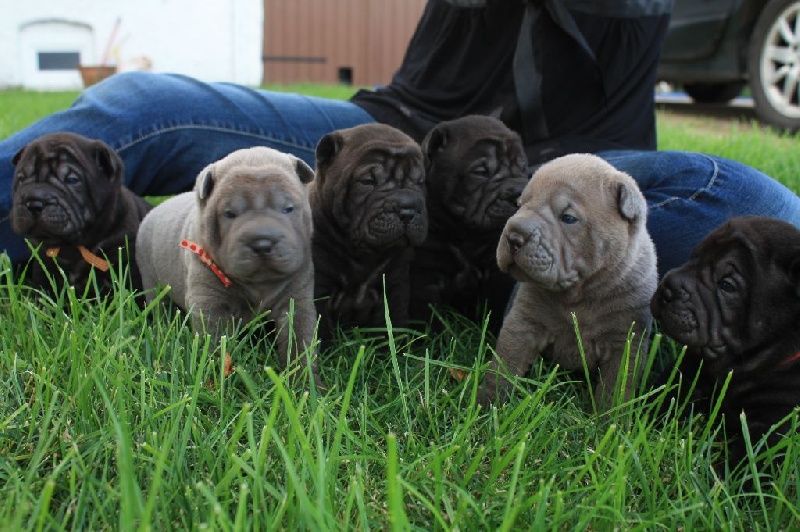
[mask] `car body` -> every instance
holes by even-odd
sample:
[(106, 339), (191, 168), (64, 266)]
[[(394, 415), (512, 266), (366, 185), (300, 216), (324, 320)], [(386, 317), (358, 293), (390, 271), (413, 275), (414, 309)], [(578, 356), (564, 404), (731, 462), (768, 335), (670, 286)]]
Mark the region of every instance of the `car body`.
[(669, 29), (663, 47), (658, 76), (660, 81), (681, 85), (690, 97), (699, 102), (725, 102), (737, 96), (745, 86), (749, 86), (757, 113), (761, 119), (779, 128), (793, 131), (800, 129), (800, 0), (676, 0)]

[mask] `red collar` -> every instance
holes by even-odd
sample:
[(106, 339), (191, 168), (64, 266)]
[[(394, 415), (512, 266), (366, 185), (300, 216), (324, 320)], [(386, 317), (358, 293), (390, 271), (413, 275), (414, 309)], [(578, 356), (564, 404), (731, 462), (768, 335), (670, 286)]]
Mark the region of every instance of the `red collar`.
[(798, 360), (800, 360), (800, 352), (799, 352), (790, 356), (784, 360), (781, 364), (782, 365), (787, 365)]
[(184, 239), (181, 241), (180, 246), (197, 255), (202, 262), (217, 276), (225, 287), (230, 287), (233, 283), (217, 265), (213, 261), (209, 253), (202, 247), (196, 243)]

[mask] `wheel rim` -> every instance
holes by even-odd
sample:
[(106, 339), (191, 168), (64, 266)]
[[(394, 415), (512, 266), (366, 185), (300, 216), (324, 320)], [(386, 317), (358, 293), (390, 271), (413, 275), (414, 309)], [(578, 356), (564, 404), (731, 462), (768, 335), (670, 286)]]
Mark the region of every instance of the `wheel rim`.
[(800, 118), (800, 3), (793, 3), (782, 11), (768, 31), (760, 60), (761, 78), (765, 95), (771, 106), (782, 115), (793, 118)]

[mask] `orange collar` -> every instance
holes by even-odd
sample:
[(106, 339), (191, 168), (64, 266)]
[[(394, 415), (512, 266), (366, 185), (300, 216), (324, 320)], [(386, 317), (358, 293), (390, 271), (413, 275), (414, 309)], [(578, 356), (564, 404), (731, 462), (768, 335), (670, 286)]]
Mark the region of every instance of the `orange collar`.
[(217, 276), (225, 287), (230, 287), (233, 283), (217, 265), (213, 261), (209, 253), (202, 247), (196, 243), (184, 239), (181, 241), (180, 246), (197, 255), (202, 262)]
[[(94, 267), (106, 273), (109, 269), (109, 263), (104, 259), (94, 254), (87, 248), (85, 246), (79, 245), (77, 248), (85, 262)], [(53, 258), (57, 257), (60, 251), (60, 247), (53, 247), (46, 249), (45, 253), (47, 257)]]

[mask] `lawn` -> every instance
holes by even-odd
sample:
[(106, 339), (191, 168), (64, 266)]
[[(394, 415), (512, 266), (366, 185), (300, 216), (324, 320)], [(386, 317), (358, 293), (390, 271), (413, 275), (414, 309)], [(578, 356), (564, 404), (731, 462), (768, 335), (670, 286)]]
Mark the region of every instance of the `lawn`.
[[(592, 414), (586, 382), (545, 363), (535, 364), (507, 405), (486, 410), (475, 405), (476, 384), (494, 340), (478, 325), (452, 315), (443, 316), (447, 332), (436, 335), (396, 329), (382, 339), (366, 331), (345, 335), (325, 349), (321, 369), (330, 390), (297, 391), (270, 367), (276, 362), (271, 345), (245, 333), (214, 350), (205, 336), (194, 334), (185, 315), (155, 304), (141, 312), (124, 286), (105, 305), (82, 302), (69, 290), (53, 300), (14, 281), (7, 258), (0, 258), (0, 529), (316, 529), (445, 529), (449, 530), (636, 529), (797, 529), (800, 525), (800, 437), (794, 435), (774, 450), (752, 441), (751, 460), (734, 471), (714, 469), (726, 452), (715, 438), (723, 430), (717, 418), (695, 417), (681, 423), (675, 415), (657, 423), (649, 413), (664, 397), (663, 389), (649, 390), (603, 414)], [(701, 150), (743, 160), (800, 191), (798, 139), (776, 135), (747, 122), (719, 128), (663, 113), (659, 115), (660, 148)], [(0, 139), (38, 117), (67, 106), (76, 93), (39, 94), (0, 91)], [(665, 359), (678, 354), (678, 347), (656, 335), (652, 352)], [(301, 86), (288, 89), (345, 98), (349, 89)], [(776, 454), (785, 454), (785, 461), (762, 471), (754, 463), (759, 454), (769, 465)], [(235, 371), (225, 378), (222, 350), (231, 353)]]

